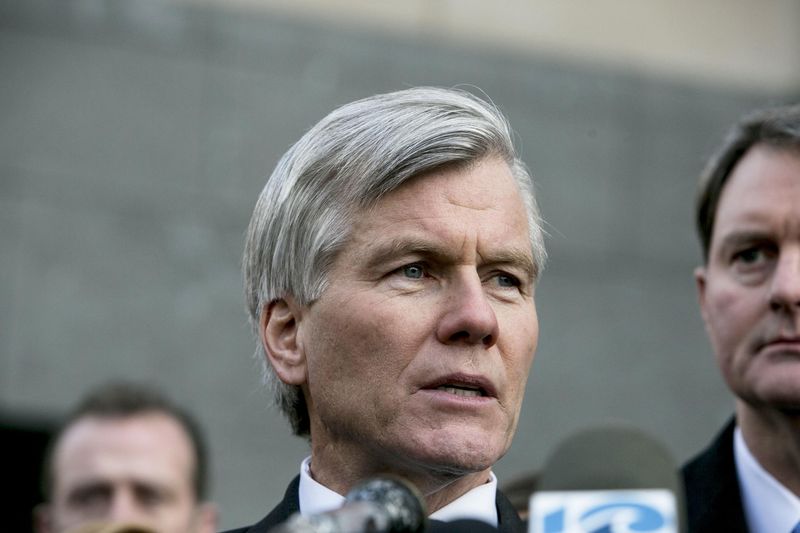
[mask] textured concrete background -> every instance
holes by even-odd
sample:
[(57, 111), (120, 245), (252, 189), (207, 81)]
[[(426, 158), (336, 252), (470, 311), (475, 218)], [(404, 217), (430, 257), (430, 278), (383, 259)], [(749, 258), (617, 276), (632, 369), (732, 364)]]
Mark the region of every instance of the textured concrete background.
[(111, 376), (143, 379), (164, 387), (200, 416), (210, 436), (214, 465), (214, 496), (221, 503), (223, 528), (253, 522), (278, 500), (307, 450), (305, 442), (289, 436), (288, 425), (267, 406), (244, 313), (239, 268), (243, 234), (258, 192), (278, 157), (314, 122), (339, 104), (367, 95), (421, 84), (447, 86), (467, 83), (484, 91), (506, 112), (518, 134), (522, 153), (538, 181), (540, 203), (548, 223), (550, 262), (537, 293), (542, 337), (514, 447), (495, 469), (502, 480), (539, 466), (556, 442), (579, 427), (615, 420), (630, 421), (662, 439), (680, 462), (700, 448), (733, 409), (714, 367), (697, 309), (691, 272), (699, 257), (691, 223), (696, 174), (728, 125), (744, 110), (798, 96), (754, 91), (746, 93), (591, 66), (566, 66), (540, 58), (332, 28), (274, 16), (138, 0), (119, 2), (38, 0), (0, 3), (0, 371), (0, 410), (17, 416), (58, 417), (89, 387)]

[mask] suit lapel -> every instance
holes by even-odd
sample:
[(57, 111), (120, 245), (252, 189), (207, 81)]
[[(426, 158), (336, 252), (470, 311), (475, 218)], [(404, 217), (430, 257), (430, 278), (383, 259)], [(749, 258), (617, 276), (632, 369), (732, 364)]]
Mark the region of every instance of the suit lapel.
[(291, 516), (299, 511), (299, 483), (300, 477), (298, 474), (289, 485), (286, 491), (283, 499), (267, 516), (247, 531), (247, 533), (266, 533), (275, 526), (284, 522)]
[(496, 506), (498, 514), (498, 531), (505, 533), (521, 533), (527, 531), (527, 527), (526, 523), (522, 521), (511, 503), (505, 495), (500, 490), (496, 490)]
[(729, 533), (747, 533), (748, 529), (744, 515), (740, 493), (740, 487), (736, 471), (733, 447), (733, 436), (736, 421), (732, 420), (708, 448), (683, 468), (683, 475), (685, 484), (689, 532), (722, 531)]

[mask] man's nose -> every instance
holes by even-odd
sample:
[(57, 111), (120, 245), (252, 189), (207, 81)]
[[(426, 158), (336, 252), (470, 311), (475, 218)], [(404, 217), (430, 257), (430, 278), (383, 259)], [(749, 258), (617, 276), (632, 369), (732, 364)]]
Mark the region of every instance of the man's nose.
[(123, 490), (119, 490), (114, 493), (108, 509), (108, 514), (107, 519), (113, 522), (135, 522), (139, 523), (145, 521), (146, 514), (137, 502), (135, 496), (129, 491)]
[(775, 266), (770, 291), (770, 305), (773, 310), (792, 310), (796, 313), (800, 308), (800, 244), (799, 244), (781, 253)]
[(482, 344), (487, 348), (493, 346), (497, 341), (499, 333), (499, 326), (495, 312), (487, 296), (480, 278), (476, 272), (472, 272), (455, 281), (446, 290), (444, 306), (444, 313), (440, 320), (437, 330), (437, 336), (440, 342), (447, 344), (461, 343), (466, 344)]

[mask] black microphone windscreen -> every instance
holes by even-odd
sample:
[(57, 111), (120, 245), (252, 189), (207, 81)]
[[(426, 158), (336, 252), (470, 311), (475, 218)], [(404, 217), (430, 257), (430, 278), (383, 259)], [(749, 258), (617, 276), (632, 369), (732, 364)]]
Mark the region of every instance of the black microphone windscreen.
[(379, 533), (422, 533), (427, 522), (425, 503), (419, 492), (411, 483), (394, 476), (384, 476), (370, 479), (357, 485), (347, 493), (343, 507), (326, 512), (307, 516), (296, 513), (287, 520), (271, 529), (269, 533), (358, 533), (362, 532)]
[(390, 522), (390, 532), (413, 532), (420, 531), (425, 525), (427, 512), (423, 497), (410, 482), (395, 476), (384, 476), (371, 479), (357, 485), (349, 491), (345, 498), (346, 503), (359, 502), (371, 502), (379, 504), (389, 518)]

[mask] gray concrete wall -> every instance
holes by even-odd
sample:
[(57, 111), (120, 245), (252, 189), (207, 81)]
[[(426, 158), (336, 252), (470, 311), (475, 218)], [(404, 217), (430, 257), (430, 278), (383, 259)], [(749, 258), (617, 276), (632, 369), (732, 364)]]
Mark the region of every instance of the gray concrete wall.
[(122, 2), (36, 0), (0, 3), (0, 358), (0, 410), (21, 415), (60, 415), (89, 387), (109, 377), (139, 378), (161, 385), (199, 414), (209, 431), (214, 461), (214, 497), (221, 503), (223, 527), (252, 523), (277, 501), (308, 449), (267, 405), (243, 309), (239, 265), (243, 234), (257, 195), (276, 160), (301, 133), (336, 105), (374, 93), (416, 85), (474, 85), (487, 93), (507, 113), (519, 135), (523, 155), (538, 180), (551, 260), (537, 293), (542, 337), (515, 444), (496, 469), (502, 480), (537, 467), (559, 439), (578, 428), (611, 420), (631, 421), (664, 441), (680, 462), (702, 446), (731, 412), (731, 403), (717, 375), (697, 312), (691, 271), (699, 258), (691, 223), (695, 176), (724, 130), (742, 111), (790, 97), (756, 91), (745, 93), (600, 68), (567, 66), (535, 58), (329, 28), (280, 17), (139, 0)]

